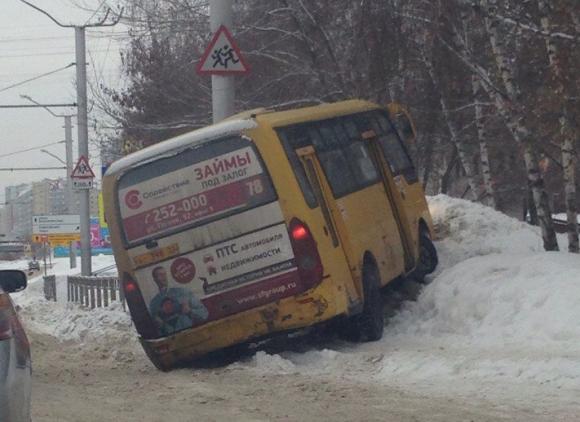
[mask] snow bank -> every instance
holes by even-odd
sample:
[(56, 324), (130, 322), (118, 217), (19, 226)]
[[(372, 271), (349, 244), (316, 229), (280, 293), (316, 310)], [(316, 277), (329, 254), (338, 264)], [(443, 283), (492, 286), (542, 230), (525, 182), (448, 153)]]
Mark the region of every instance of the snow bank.
[(580, 388), (580, 327), (577, 322), (580, 317), (580, 260), (577, 256), (561, 253), (533, 253), (528, 255), (498, 254), (469, 259), (441, 273), (431, 285), (427, 286), (417, 302), (409, 304), (403, 312), (399, 313), (385, 335), (390, 344), (407, 344), (405, 355), (397, 351), (383, 362), (378, 378), (390, 379), (394, 376), (410, 379), (446, 379), (450, 381), (458, 378), (494, 382), (499, 379), (530, 383), (537, 386), (549, 383), (552, 388)]
[(383, 341), (361, 345), (339, 343), (326, 350), (276, 355), (257, 355), (248, 365), (262, 372), (289, 370), (306, 374), (320, 374), (386, 383), (419, 386), (436, 393), (455, 390), (466, 394), (481, 393), (492, 395), (516, 394), (522, 387), (528, 394), (537, 393), (538, 397), (568, 393), (580, 391), (580, 256), (566, 253), (542, 252), (542, 241), (537, 229), (479, 204), (440, 195), (429, 199), (439, 241), (436, 245), (440, 255), (441, 264), (431, 284), (426, 286), (416, 302), (408, 302), (388, 324)]
[(16, 269), (23, 270), (27, 270), (28, 268), (28, 260), (22, 259), (18, 260), (12, 261), (0, 261), (0, 270)]
[(443, 260), (439, 269), (450, 267), (468, 258), (496, 253), (520, 253), (539, 252), (543, 251), (542, 239), (538, 228), (498, 212), (491, 208), (464, 200), (449, 197), (445, 195), (439, 195), (428, 198), (429, 205), (432, 215), (438, 241), (437, 248)]
[(422, 336), (438, 337), (447, 335), (459, 337), (464, 342), (482, 347), (503, 347), (508, 346), (557, 350), (561, 348), (580, 353), (580, 287), (580, 256), (562, 253), (534, 253), (525, 255), (509, 254), (495, 254), (466, 260), (440, 274), (432, 285), (427, 286), (417, 302), (409, 304), (407, 308), (396, 317), (393, 332)]
[[(57, 302), (46, 301), (43, 292), (43, 277), (39, 276), (29, 280), (28, 288), (24, 291), (13, 295), (14, 302), (20, 307), (20, 314), (28, 331), (51, 335), (63, 341), (74, 341), (81, 342), (90, 341), (109, 342), (113, 343), (135, 337), (128, 312), (123, 311), (120, 303), (114, 302), (107, 308), (102, 308), (91, 310), (66, 301), (66, 275), (79, 273), (79, 269), (69, 269), (69, 258), (58, 258), (53, 261), (53, 267), (48, 273), (56, 275), (57, 289)], [(93, 265), (96, 269), (108, 266), (115, 262), (112, 256), (102, 256), (94, 257)]]

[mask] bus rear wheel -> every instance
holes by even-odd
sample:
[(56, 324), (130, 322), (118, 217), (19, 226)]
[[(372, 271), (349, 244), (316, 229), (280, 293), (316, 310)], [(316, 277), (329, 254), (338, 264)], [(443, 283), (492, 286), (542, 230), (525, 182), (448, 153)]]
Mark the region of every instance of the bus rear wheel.
[(364, 266), (363, 275), (363, 288), (364, 302), (362, 312), (346, 320), (340, 331), (341, 336), (347, 340), (356, 342), (369, 341), (376, 341), (382, 338), (384, 330), (384, 303), (380, 288), (380, 277), (377, 269), (374, 265), (368, 264)]

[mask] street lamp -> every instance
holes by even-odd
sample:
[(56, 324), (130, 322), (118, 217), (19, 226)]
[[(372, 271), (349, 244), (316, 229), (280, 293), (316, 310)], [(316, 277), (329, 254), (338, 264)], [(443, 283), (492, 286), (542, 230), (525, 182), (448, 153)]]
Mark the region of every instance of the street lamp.
[(66, 162), (56, 155), (44, 149), (42, 149), (39, 151), (47, 154), (56, 159), (60, 162), (65, 165), (67, 164)]
[(21, 94), (20, 97), (29, 101), (40, 107), (44, 108), (46, 110), (52, 115), (55, 117), (65, 117), (69, 115), (61, 114), (55, 114), (49, 107), (42, 104), (34, 100), (34, 99), (27, 95)]

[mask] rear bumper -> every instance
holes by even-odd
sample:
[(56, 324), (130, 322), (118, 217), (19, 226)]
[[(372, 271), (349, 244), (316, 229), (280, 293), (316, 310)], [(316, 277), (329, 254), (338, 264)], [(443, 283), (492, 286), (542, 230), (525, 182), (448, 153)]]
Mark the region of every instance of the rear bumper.
[(151, 340), (141, 339), (141, 343), (146, 353), (156, 367), (162, 370), (168, 370), (181, 363), (197, 359), (213, 351), (221, 349), (253, 339), (257, 339), (281, 332), (307, 327), (330, 319), (334, 317), (347, 312), (345, 293), (335, 293), (331, 280), (327, 278), (322, 284), (306, 293), (253, 309), (192, 329), (182, 331), (169, 337)]

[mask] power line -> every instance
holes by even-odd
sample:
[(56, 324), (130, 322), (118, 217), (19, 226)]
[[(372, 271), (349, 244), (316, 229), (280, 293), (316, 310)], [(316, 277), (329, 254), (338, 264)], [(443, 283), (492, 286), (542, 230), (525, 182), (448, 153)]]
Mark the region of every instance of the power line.
[(0, 89), (0, 93), (8, 90), (25, 84), (42, 78), (56, 73), (69, 68), (75, 66), (75, 63), (70, 63), (70, 64), (66, 66), (38, 76), (11, 85)]
[[(68, 36), (50, 36), (48, 37), (25, 37), (21, 38), (17, 37), (0, 38), (0, 43), (7, 43), (30, 42), (35, 41), (64, 40), (68, 40), (71, 38)], [(128, 36), (128, 32), (112, 32), (110, 33), (106, 32), (93, 30), (95, 31), (87, 33), (87, 37), (92, 38), (97, 38), (110, 37), (114, 38), (116, 36)]]
[(32, 151), (39, 150), (46, 147), (64, 143), (64, 141), (59, 141), (57, 142), (49, 143), (47, 144), (22, 150), (16, 151), (9, 153), (0, 155), (0, 158), (3, 158), (23, 153)]
[(65, 167), (24, 167), (16, 168), (18, 167), (14, 168), (0, 168), (0, 171), (6, 171), (10, 172), (19, 171), (37, 171), (56, 170), (62, 170), (67, 168)]
[(66, 36), (53, 36), (49, 37), (19, 38), (13, 37), (15, 38), (2, 38), (0, 39), (0, 43), (26, 42), (31, 41), (55, 40), (60, 39), (70, 39), (70, 37)]
[[(106, 1), (107, 0), (103, 0), (100, 5), (96, 8), (92, 15), (89, 17), (85, 23), (85, 25), (89, 23), (97, 14), (101, 8), (105, 5)], [(110, 8), (109, 9), (110, 11)]]
[[(70, 55), (75, 54), (75, 52), (73, 51), (68, 50), (66, 51), (59, 52), (41, 53), (32, 54), (34, 53), (23, 54), (9, 55), (4, 55), (0, 56), (0, 58), (17, 58), (30, 57), (47, 56)], [(98, 53), (105, 53), (108, 51), (106, 50), (93, 50), (93, 52)]]

